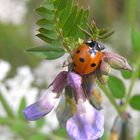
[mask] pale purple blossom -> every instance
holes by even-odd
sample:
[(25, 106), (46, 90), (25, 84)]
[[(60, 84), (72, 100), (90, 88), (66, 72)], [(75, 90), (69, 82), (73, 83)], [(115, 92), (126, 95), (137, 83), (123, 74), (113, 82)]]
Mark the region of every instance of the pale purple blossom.
[(104, 129), (103, 124), (104, 126), (104, 117), (102, 113), (98, 111), (91, 105), (87, 99), (82, 86), (82, 77), (76, 73), (70, 72), (68, 75), (68, 82), (69, 86), (73, 89), (76, 102), (76, 111), (74, 115), (67, 121), (67, 126), (66, 124), (67, 131), (70, 136), (73, 140), (95, 140), (99, 138), (103, 135)]
[(36, 120), (43, 117), (49, 113), (54, 107), (60, 95), (60, 94), (64, 88), (66, 84), (67, 72), (63, 71), (64, 72), (59, 73), (55, 79), (50, 85), (45, 94), (40, 97), (39, 100), (25, 108), (23, 111), (24, 114), (26, 119), (29, 120)]
[(27, 120), (36, 120), (43, 117), (49, 113), (54, 107), (59, 97), (61, 92), (62, 92), (66, 85), (71, 88), (75, 99), (75, 104), (76, 110), (74, 114), (71, 114), (70, 118), (66, 119), (66, 124), (67, 132), (72, 139), (75, 140), (95, 140), (99, 138), (103, 135), (104, 129), (103, 125), (104, 123), (104, 117), (102, 113), (98, 111), (89, 103), (88, 98), (85, 94), (82, 85), (83, 81), (83, 77), (82, 77), (74, 72), (68, 72), (62, 71), (64, 72), (59, 73), (55, 79), (50, 85), (47, 90), (45, 94), (40, 97), (39, 100), (25, 108), (23, 111), (24, 115)]
[(70, 137), (74, 140), (96, 140), (101, 137), (102, 137), (104, 130), (104, 126), (103, 128), (104, 122), (104, 117), (102, 113), (98, 111), (86, 100), (87, 101), (77, 104), (77, 111), (67, 122), (67, 126), (66, 124), (67, 131)]

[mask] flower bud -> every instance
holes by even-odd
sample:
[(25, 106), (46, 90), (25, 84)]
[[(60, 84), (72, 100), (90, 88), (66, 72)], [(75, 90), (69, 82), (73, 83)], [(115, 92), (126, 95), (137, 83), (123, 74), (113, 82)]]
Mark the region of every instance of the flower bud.
[(115, 53), (109, 52), (103, 52), (103, 57), (102, 61), (104, 61), (108, 63), (112, 68), (117, 69), (123, 69), (132, 71), (132, 67), (130, 66), (125, 58)]
[(105, 75), (109, 75), (110, 69), (111, 68), (109, 64), (107, 62), (103, 61), (102, 61), (100, 65), (100, 69), (101, 73)]
[(106, 85), (108, 81), (108, 76), (103, 74), (102, 74), (100, 70), (99, 69), (96, 73), (97, 78), (102, 85)]

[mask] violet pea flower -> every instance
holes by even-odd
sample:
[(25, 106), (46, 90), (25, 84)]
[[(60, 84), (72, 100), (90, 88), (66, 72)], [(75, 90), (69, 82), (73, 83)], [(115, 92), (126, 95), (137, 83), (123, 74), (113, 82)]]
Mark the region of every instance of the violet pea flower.
[(40, 97), (39, 100), (25, 108), (23, 111), (24, 114), (26, 119), (31, 121), (39, 119), (43, 117), (49, 113), (54, 107), (60, 95), (60, 94), (66, 86), (72, 89), (72, 91), (75, 101), (75, 105), (76, 109), (74, 113), (67, 118), (65, 119), (67, 132), (72, 139), (75, 140), (96, 140), (100, 138), (103, 134), (104, 130), (103, 124), (104, 126), (104, 117), (102, 113), (94, 108), (90, 103), (88, 100), (88, 98), (85, 93), (82, 86), (83, 81), (83, 77), (73, 72), (69, 72), (63, 71), (58, 74), (55, 79), (50, 85), (47, 90), (45, 94)]
[(40, 97), (39, 100), (25, 108), (23, 111), (24, 115), (26, 119), (31, 121), (39, 119), (43, 117), (48, 114), (52, 110), (60, 95), (60, 94), (64, 88), (66, 84), (67, 72), (65, 71), (61, 71), (63, 72), (60, 72), (52, 83), (47, 90), (45, 94)]
[(96, 140), (101, 137), (102, 137), (104, 130), (104, 126), (103, 128), (104, 122), (104, 117), (102, 113), (98, 111), (90, 104), (85, 95), (83, 89), (81, 85), (82, 83), (82, 78), (78, 74), (71, 72), (70, 72), (67, 79), (68, 81), (68, 85), (73, 89), (76, 102), (76, 111), (72, 117), (67, 121), (66, 128), (69, 135), (73, 140)]

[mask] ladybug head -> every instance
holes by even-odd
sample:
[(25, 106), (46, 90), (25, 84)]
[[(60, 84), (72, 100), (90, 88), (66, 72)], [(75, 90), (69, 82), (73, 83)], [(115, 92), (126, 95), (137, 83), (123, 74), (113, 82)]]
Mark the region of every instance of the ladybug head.
[(105, 46), (102, 44), (92, 40), (88, 40), (85, 44), (86, 44), (91, 48), (95, 50), (101, 51), (105, 49)]

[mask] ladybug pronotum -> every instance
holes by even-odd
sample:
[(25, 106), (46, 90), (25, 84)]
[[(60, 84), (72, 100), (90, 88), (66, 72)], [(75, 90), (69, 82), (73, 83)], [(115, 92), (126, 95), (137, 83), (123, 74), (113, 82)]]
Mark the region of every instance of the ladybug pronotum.
[(83, 75), (89, 74), (95, 71), (99, 65), (101, 61), (102, 57), (102, 50), (105, 48), (104, 45), (98, 43), (98, 42), (91, 40), (88, 41), (84, 43), (78, 48), (74, 51), (74, 54), (72, 58), (73, 59), (74, 69), (78, 74)]

